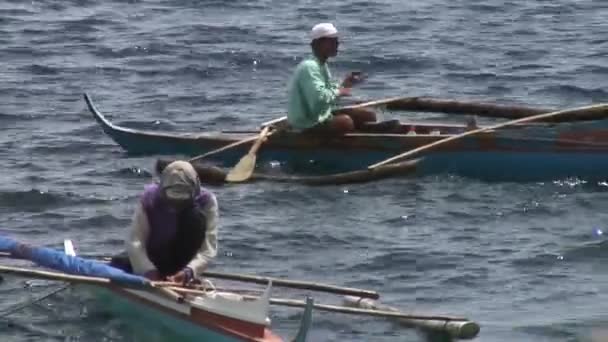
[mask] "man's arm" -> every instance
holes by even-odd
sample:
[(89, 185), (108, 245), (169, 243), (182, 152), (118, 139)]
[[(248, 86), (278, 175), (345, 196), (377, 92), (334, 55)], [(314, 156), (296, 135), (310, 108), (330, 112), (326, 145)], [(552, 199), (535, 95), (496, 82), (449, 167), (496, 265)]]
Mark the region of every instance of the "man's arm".
[(329, 107), (335, 103), (340, 93), (339, 87), (334, 86), (328, 87), (325, 82), (318, 67), (311, 65), (305, 65), (301, 71), (299, 80), (304, 100), (307, 104), (307, 107), (315, 113), (323, 114)]
[(208, 266), (209, 263), (216, 257), (218, 246), (217, 229), (219, 214), (218, 204), (215, 196), (211, 196), (211, 199), (203, 209), (206, 219), (206, 228), (205, 239), (198, 252), (193, 259), (188, 265), (187, 267), (191, 269), (195, 277), (202, 274)]

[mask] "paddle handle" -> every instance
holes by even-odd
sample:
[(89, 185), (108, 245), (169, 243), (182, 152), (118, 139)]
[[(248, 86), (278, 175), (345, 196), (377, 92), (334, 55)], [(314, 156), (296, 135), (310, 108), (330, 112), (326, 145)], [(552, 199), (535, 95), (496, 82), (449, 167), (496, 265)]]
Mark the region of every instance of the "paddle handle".
[(231, 148), (246, 144), (257, 139), (258, 139), (259, 135), (255, 135), (255, 136), (244, 139), (224, 146), (220, 148), (216, 149), (195, 157), (188, 160), (191, 163), (212, 155), (222, 152)]
[[(191, 163), (212, 155), (222, 152), (231, 148), (236, 147), (255, 141), (260, 138), (260, 134), (241, 140), (234, 142), (203, 154), (192, 158), (188, 161)], [(269, 128), (278, 123), (285, 121), (288, 118), (282, 117), (263, 123), (262, 126), (264, 128)]]
[(269, 134), (270, 126), (265, 126), (262, 130), (254, 144), (251, 149), (249, 153), (253, 154), (257, 153), (258, 150), (265, 139)]
[(524, 118), (508, 121), (508, 122), (486, 127), (473, 130), (454, 136), (439, 140), (403, 153), (367, 167), (370, 169), (374, 169), (381, 166), (419, 154), (421, 152), (430, 150), (436, 147), (461, 138), (512, 125), (564, 115), (573, 115), (571, 116), (587, 115), (595, 117), (608, 117), (608, 104), (601, 104), (595, 105), (581, 107), (548, 113), (536, 115)]
[(263, 123), (261, 123), (263, 124), (259, 127), (262, 128), (269, 126), (273, 126), (279, 123), (281, 123), (287, 120), (287, 116), (283, 116)]

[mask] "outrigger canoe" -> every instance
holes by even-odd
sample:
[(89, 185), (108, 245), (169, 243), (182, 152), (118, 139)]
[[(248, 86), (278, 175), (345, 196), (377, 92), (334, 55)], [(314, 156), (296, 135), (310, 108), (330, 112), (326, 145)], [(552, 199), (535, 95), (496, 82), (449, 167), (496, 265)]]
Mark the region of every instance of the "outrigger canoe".
[[(260, 341), (284, 341), (270, 330), (271, 323), (268, 317), (269, 304), (304, 308), (297, 332), (291, 342), (302, 342), (307, 340), (311, 326), (313, 310), (390, 319), (401, 326), (456, 339), (473, 339), (479, 334), (480, 325), (464, 317), (405, 312), (375, 301), (381, 296), (375, 291), (305, 281), (216, 272), (205, 272), (204, 285), (183, 285), (164, 282), (153, 282), (139, 276), (126, 273), (103, 262), (76, 256), (71, 240), (65, 240), (63, 251), (33, 246), (0, 236), (0, 257), (26, 259), (52, 271), (0, 265), (0, 274), (8, 274), (31, 278), (67, 282), (73, 286), (93, 294), (99, 300), (94, 309), (110, 310), (120, 315), (126, 324), (133, 326), (135, 332), (142, 328), (156, 335), (160, 333), (164, 337), (181, 341)], [(273, 284), (284, 287), (344, 295), (344, 306), (314, 303), (310, 297), (305, 301), (269, 297)], [(216, 288), (207, 278), (214, 278), (267, 285), (263, 294), (251, 295), (251, 290), (224, 290)], [(49, 296), (44, 294), (38, 301)], [(159, 329), (150, 330), (152, 326)]]
[[(185, 296), (180, 298), (170, 294), (164, 295), (158, 292), (112, 287), (98, 287), (93, 290), (98, 298), (104, 305), (122, 315), (146, 319), (152, 324), (161, 324), (180, 336), (180, 340), (195, 341), (207, 341), (230, 342), (242, 341), (261, 342), (280, 342), (285, 341), (269, 329), (271, 322), (269, 316), (272, 285), (270, 282), (260, 298), (252, 301), (245, 301), (242, 295), (230, 292), (212, 290), (203, 294)], [(308, 298), (299, 329), (292, 342), (305, 342), (309, 328), (310, 330), (313, 305), (312, 299)], [(66, 255), (76, 256), (70, 240), (64, 242)]]
[[(273, 284), (268, 284), (262, 296), (254, 300), (246, 301), (238, 293), (211, 291), (200, 294), (183, 296), (146, 285), (150, 282), (144, 278), (126, 273), (100, 262), (75, 256), (74, 249), (69, 240), (65, 243), (64, 252), (47, 248), (21, 244), (11, 239), (0, 237), (0, 251), (7, 251), (18, 257), (31, 260), (41, 266), (46, 267), (85, 279), (109, 279), (110, 283), (98, 285), (90, 284), (76, 286), (93, 294), (104, 310), (110, 310), (127, 319), (136, 319), (140, 325), (159, 326), (171, 332), (171, 336), (179, 336), (179, 341), (258, 342), (278, 342), (287, 341), (276, 334), (270, 329), (271, 323), (268, 316), (270, 308), (270, 296)], [(308, 297), (298, 330), (290, 341), (297, 342), (305, 342), (312, 320), (313, 301)]]
[[(460, 139), (423, 154), (421, 160), (416, 166), (415, 175), (425, 175), (447, 173), (488, 180), (529, 181), (562, 179), (570, 176), (588, 180), (604, 180), (608, 174), (608, 120), (601, 120), (574, 121), (557, 123), (551, 122), (517, 125)], [(309, 172), (345, 172), (364, 169), (368, 166), (399, 154), (467, 131), (466, 125), (442, 124), (415, 122), (403, 122), (389, 133), (375, 133), (357, 132), (335, 137), (314, 136), (284, 131), (269, 137), (257, 154), (258, 163), (279, 162), (290, 170)], [(173, 133), (124, 127), (111, 123), (96, 107), (89, 96), (85, 93), (84, 98), (90, 112), (106, 134), (130, 155), (173, 155), (196, 156), (256, 135), (260, 132), (255, 130), (209, 132), (205, 133)], [(209, 157), (213, 161), (228, 167), (233, 165), (250, 149), (248, 143)]]

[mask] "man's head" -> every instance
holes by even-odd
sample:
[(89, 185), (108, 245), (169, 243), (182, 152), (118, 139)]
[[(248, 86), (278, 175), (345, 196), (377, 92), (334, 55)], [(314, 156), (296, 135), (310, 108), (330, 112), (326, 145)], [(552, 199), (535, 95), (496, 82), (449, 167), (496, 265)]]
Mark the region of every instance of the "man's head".
[(314, 52), (317, 56), (324, 58), (334, 57), (337, 55), (339, 42), (338, 39), (338, 32), (334, 25), (330, 23), (321, 23), (316, 25), (312, 28), (311, 35), (311, 45)]
[(169, 202), (172, 205), (179, 208), (192, 204), (200, 189), (200, 182), (197, 173), (191, 164), (186, 161), (176, 161), (169, 164), (163, 171), (160, 177), (160, 186), (163, 198)]

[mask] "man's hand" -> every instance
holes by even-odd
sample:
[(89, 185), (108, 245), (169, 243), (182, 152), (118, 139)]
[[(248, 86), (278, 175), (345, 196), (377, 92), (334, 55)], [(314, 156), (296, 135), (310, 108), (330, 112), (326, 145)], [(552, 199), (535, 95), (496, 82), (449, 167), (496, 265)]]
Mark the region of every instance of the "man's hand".
[(338, 96), (340, 97), (349, 96), (351, 95), (351, 88), (340, 87), (338, 92)]
[(182, 270), (173, 275), (168, 277), (168, 280), (177, 283), (184, 285), (192, 281), (193, 279), (193, 273), (191, 269), (187, 268), (186, 268)]
[(363, 80), (363, 77), (361, 72), (351, 72), (344, 80), (342, 83), (342, 87), (345, 88), (351, 88), (355, 85), (359, 83)]

